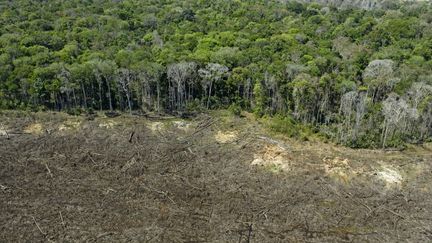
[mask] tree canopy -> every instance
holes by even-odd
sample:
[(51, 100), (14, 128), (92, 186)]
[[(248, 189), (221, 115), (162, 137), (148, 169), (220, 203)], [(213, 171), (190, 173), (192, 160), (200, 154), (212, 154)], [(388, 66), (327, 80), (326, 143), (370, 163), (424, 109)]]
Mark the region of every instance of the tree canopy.
[(79, 109), (164, 111), (226, 108), (235, 105), (242, 109), (253, 111), (259, 116), (276, 114), (294, 119), (298, 123), (312, 126), (334, 140), (354, 147), (395, 146), (401, 142), (431, 140), (432, 132), (432, 8), (428, 2), (409, 2), (387, 9), (340, 9), (314, 4), (305, 4), (281, 1), (254, 0), (244, 1), (148, 0), (39, 1), (33, 0), (19, 0), (0, 2), (0, 109), (41, 109), (64, 110)]

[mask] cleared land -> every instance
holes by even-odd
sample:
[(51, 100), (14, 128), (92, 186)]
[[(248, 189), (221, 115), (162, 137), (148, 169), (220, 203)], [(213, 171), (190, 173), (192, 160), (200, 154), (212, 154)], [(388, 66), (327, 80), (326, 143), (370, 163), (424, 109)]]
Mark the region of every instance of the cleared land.
[(30, 114), (7, 112), (0, 115), (0, 242), (32, 241), (147, 242), (339, 242), (349, 241), (360, 242), (394, 242), (399, 241), (422, 242), (432, 241), (432, 146), (413, 147), (401, 152), (389, 152), (369, 150), (355, 150), (318, 142), (300, 142), (269, 134), (263, 126), (249, 116), (238, 118), (222, 114), (200, 115), (190, 120), (168, 119), (155, 120), (133, 117), (106, 118), (101, 115), (92, 120), (55, 113)]

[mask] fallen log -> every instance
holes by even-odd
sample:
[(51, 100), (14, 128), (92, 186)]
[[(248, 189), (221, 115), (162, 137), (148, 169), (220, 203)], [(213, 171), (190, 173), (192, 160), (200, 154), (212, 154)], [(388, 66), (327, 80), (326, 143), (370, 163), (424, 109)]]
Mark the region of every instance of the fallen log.
[(109, 112), (105, 112), (105, 116), (107, 116), (109, 118), (114, 118), (120, 116), (121, 114), (117, 112), (113, 111), (107, 111)]

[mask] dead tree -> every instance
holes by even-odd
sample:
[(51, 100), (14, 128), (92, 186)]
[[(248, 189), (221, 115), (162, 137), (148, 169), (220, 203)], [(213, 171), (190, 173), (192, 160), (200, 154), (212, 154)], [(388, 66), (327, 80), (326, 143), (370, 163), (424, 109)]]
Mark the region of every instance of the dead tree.
[(169, 94), (172, 108), (182, 109), (185, 105), (188, 97), (187, 92), (187, 87), (188, 81), (192, 81), (196, 68), (196, 64), (193, 62), (180, 62), (182, 63), (172, 64), (168, 67), (167, 74), (169, 81)]
[(204, 88), (207, 92), (207, 102), (206, 106), (208, 110), (210, 103), (210, 99), (212, 92), (212, 88), (214, 84), (214, 83), (219, 82), (222, 78), (227, 77), (229, 73), (228, 74), (229, 69), (225, 66), (217, 63), (210, 63), (206, 65), (206, 67), (199, 70), (199, 74), (202, 79), (202, 84)]
[[(415, 82), (407, 93), (407, 98), (414, 109), (418, 111), (419, 115), (419, 121), (411, 125), (417, 130), (419, 135), (419, 139), (421, 140), (428, 136), (431, 132), (432, 126), (431, 128), (432, 122), (432, 86), (426, 84), (422, 82)], [(413, 133), (415, 132), (411, 131)]]
[(418, 114), (416, 109), (411, 108), (407, 102), (396, 94), (392, 93), (387, 99), (383, 101), (383, 105), (382, 112), (384, 116), (383, 130), (382, 137), (382, 147), (385, 148), (389, 136), (393, 136), (397, 132), (403, 135), (408, 128), (407, 126), (410, 121), (414, 121), (418, 119)]
[(98, 83), (99, 89), (100, 108), (102, 111), (102, 85), (104, 80), (107, 86), (107, 93), (109, 105), (110, 110), (113, 110), (113, 106), (112, 91), (111, 81), (114, 77), (116, 69), (116, 64), (112, 61), (107, 61), (95, 60), (91, 62), (91, 63), (93, 67), (93, 73)]
[(392, 91), (394, 86), (401, 80), (396, 76), (394, 71), (395, 65), (392, 60), (385, 59), (383, 60), (375, 60), (369, 63), (369, 64), (363, 73), (363, 78), (368, 86), (368, 91), (370, 97), (371, 95), (373, 103), (380, 101), (384, 96), (386, 94)]
[(341, 99), (339, 113), (342, 117), (342, 127), (339, 131), (339, 140), (345, 143), (349, 138), (353, 141), (357, 139), (361, 126), (363, 118), (366, 113), (367, 100), (367, 96), (365, 92), (361, 91), (352, 91), (343, 95)]
[(129, 69), (123, 68), (119, 70), (118, 74), (118, 78), (117, 80), (119, 85), (121, 89), (124, 93), (126, 97), (129, 111), (130, 114), (132, 114), (132, 107), (130, 91), (130, 86), (131, 82), (132, 74)]

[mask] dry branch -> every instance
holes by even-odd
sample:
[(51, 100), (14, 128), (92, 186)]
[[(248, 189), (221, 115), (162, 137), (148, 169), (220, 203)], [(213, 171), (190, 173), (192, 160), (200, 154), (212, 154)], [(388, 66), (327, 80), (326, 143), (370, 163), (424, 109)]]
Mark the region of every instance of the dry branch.
[(46, 233), (43, 232), (39, 225), (36, 221), (36, 219), (32, 216), (31, 216), (34, 222), (38, 229), (41, 233), (42, 235), (46, 236)]
[(132, 140), (135, 133), (135, 131), (131, 131), (133, 132), (130, 134), (128, 142), (131, 143), (132, 143)]
[(50, 169), (51, 168), (49, 168), (47, 163), (44, 163), (45, 166), (50, 177), (53, 178), (53, 175)]
[(66, 224), (63, 218), (61, 211), (59, 211), (59, 215), (61, 220), (61, 223), (63, 227), (66, 227)]

